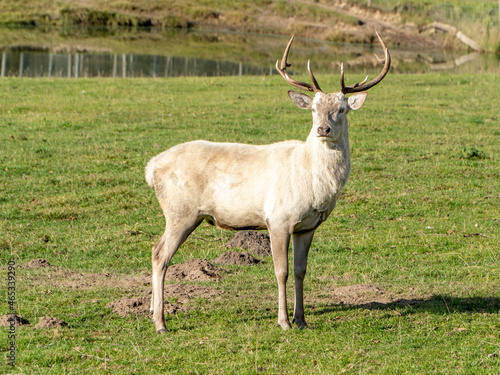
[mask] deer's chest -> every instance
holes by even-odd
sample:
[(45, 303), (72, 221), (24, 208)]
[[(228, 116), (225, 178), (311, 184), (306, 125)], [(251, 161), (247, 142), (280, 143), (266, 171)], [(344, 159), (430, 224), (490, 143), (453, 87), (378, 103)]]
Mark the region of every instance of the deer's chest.
[(333, 210), (337, 201), (334, 197), (329, 204), (316, 208), (312, 207), (299, 218), (293, 229), (293, 232), (301, 232), (310, 231), (315, 229), (328, 218), (330, 214)]

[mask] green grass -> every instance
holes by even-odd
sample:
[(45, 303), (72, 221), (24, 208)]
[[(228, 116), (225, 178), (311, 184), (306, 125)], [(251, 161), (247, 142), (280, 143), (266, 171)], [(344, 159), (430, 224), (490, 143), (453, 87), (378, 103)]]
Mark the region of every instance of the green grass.
[[(224, 292), (218, 300), (194, 299), (191, 311), (167, 317), (168, 334), (157, 335), (147, 316), (120, 317), (106, 307), (108, 303), (149, 288), (92, 283), (70, 288), (67, 281), (44, 270), (17, 269), (17, 312), (32, 323), (17, 329), (16, 369), (5, 366), (6, 330), (0, 335), (0, 373), (48, 374), (105, 373), (290, 373), (411, 373), (497, 374), (500, 368), (500, 227), (498, 143), (500, 134), (498, 112), (500, 77), (496, 75), (390, 75), (376, 88), (372, 89), (362, 110), (349, 114), (353, 172), (330, 219), (319, 228), (313, 242), (306, 282), (306, 318), (312, 329), (283, 331), (277, 327), (277, 288), (270, 258), (253, 267), (231, 267), (222, 280), (200, 283)], [(311, 126), (310, 114), (298, 110), (286, 96), (287, 84), (277, 77), (145, 79), (124, 80), (0, 79), (0, 256), (2, 301), (0, 315), (8, 313), (6, 301), (7, 261), (14, 260), (18, 266), (34, 258), (45, 258), (76, 276), (107, 273), (124, 279), (150, 272), (150, 248), (162, 233), (164, 222), (154, 194), (144, 182), (143, 169), (149, 158), (172, 145), (195, 139), (263, 144), (289, 139), (305, 139)], [(177, 264), (193, 257), (212, 259), (226, 251), (223, 244), (233, 235), (202, 224), (172, 260)], [(408, 302), (339, 304), (331, 294), (335, 287), (369, 284)], [(55, 316), (69, 323), (70, 328), (33, 330), (40, 316)], [(318, 77), (323, 87), (338, 88), (338, 75)], [(292, 302), (293, 282), (288, 285)]]

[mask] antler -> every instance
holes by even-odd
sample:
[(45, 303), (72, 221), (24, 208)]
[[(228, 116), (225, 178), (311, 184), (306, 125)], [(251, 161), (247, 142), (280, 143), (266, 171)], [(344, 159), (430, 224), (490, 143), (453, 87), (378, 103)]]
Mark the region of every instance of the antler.
[(298, 81), (290, 77), (286, 69), (292, 65), (287, 63), (287, 59), (288, 55), (294, 36), (292, 36), (285, 50), (280, 65), (278, 59), (276, 63), (276, 68), (281, 75), (287, 82), (296, 87), (305, 90), (313, 92), (324, 92), (320, 88), (311, 70), (310, 65), (310, 60), (308, 60), (308, 71), (311, 78), (313, 84), (306, 83), (304, 82)]
[(368, 76), (362, 82), (349, 86), (345, 86), (344, 81), (344, 76), (343, 63), (341, 66), (341, 91), (344, 95), (346, 94), (359, 92), (367, 90), (379, 83), (385, 76), (388, 72), (390, 67), (391, 60), (390, 55), (388, 49), (386, 45), (378, 33), (377, 31), (376, 34), (384, 50), (385, 57), (382, 61), (376, 54), (375, 56), (380, 63), (385, 63), (382, 72), (374, 79), (370, 82), (366, 83)]

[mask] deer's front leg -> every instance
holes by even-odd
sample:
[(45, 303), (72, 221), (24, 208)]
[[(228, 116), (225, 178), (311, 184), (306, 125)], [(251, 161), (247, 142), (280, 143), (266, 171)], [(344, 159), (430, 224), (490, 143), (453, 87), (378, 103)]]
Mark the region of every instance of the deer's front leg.
[(287, 311), (286, 288), (286, 284), (288, 276), (288, 250), (290, 239), (290, 234), (285, 231), (270, 230), (271, 246), (276, 278), (278, 283), (279, 304), (278, 317), (278, 325), (285, 330), (291, 328), (291, 325), (289, 320)]
[(306, 233), (297, 233), (293, 234), (294, 269), (295, 283), (295, 302), (293, 322), (296, 323), (299, 329), (307, 328), (307, 324), (304, 317), (303, 292), (303, 282), (305, 277), (307, 265), (307, 259), (309, 250), (312, 240), (314, 234), (314, 230)]

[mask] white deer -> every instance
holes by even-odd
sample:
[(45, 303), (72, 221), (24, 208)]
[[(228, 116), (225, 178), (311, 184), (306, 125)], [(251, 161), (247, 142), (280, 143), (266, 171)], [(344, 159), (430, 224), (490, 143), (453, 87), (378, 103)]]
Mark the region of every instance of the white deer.
[[(276, 61), (276, 67), (285, 80), (293, 86), (316, 93), (314, 98), (295, 91), (288, 91), (288, 95), (299, 108), (312, 110), (313, 126), (306, 141), (286, 141), (268, 145), (251, 145), (231, 143), (214, 143), (206, 141), (194, 141), (175, 146), (151, 159), (146, 168), (146, 181), (155, 191), (166, 220), (165, 232), (152, 249), (152, 290), (151, 311), (156, 332), (167, 331), (164, 319), (164, 278), (169, 262), (179, 247), (203, 220), (222, 229), (267, 229), (270, 235), (272, 254), (279, 295), (278, 325), (285, 329), (291, 328), (287, 310), (286, 284), (288, 276), (288, 251), (290, 239), (293, 238), (293, 261), (295, 280), (295, 304), (293, 320), (301, 330), (307, 326), (304, 316), (303, 295), (303, 281), (305, 276), (309, 249), (314, 234), (319, 225), (326, 220), (334, 208), (338, 194), (347, 181), (350, 170), (347, 112), (359, 109), (365, 101), (366, 91), (384, 78), (390, 68), (390, 56), (386, 45), (377, 33), (385, 54), (383, 70), (376, 78), (366, 84), (367, 79), (351, 86), (344, 86), (343, 66), (341, 70), (341, 91), (334, 93), (326, 93), (321, 90), (308, 64), (308, 70), (313, 84), (301, 82), (291, 78), (287, 72), (287, 58), (293, 37), (289, 41), (280, 64)], [(345, 94), (356, 93), (348, 98)]]

